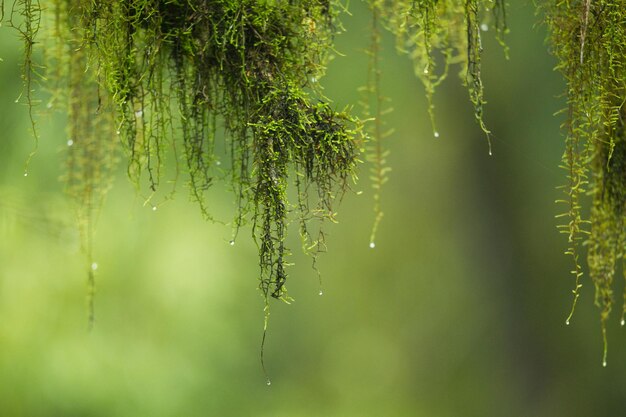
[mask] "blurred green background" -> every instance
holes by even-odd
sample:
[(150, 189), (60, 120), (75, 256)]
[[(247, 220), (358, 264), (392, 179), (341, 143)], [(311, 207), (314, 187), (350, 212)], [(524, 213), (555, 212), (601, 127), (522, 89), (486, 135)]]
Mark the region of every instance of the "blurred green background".
[[(466, 90), (451, 76), (435, 97), (440, 138), (433, 138), (422, 89), (406, 57), (396, 54), (392, 37), (384, 36), (383, 89), (395, 107), (386, 122), (397, 131), (389, 140), (391, 178), (383, 192), (384, 217), (374, 250), (368, 248), (373, 203), (365, 166), (361, 167), (360, 195), (348, 194), (339, 208), (339, 224), (327, 227), (329, 252), (320, 258), (324, 295), (320, 297), (317, 277), (294, 237), (289, 291), (296, 301), (291, 305), (273, 302), (265, 355), (272, 386), (266, 386), (259, 359), (264, 304), (257, 289), (258, 259), (247, 228), (231, 248), (229, 226), (206, 223), (181, 186), (175, 200), (151, 211), (125, 178), (123, 165), (102, 212), (96, 239), (97, 278), (96, 327), (87, 332), (85, 275), (70, 205), (62, 195), (63, 149), (66, 143), (62, 116), (39, 116), (41, 142), (25, 178), (24, 163), (34, 143), (29, 133), (27, 108), (14, 102), (20, 93), (20, 45), (13, 30), (0, 28), (0, 259), (0, 416), (364, 416), (426, 416), (430, 417), (505, 416), (626, 416), (626, 338), (616, 313), (610, 323), (608, 368), (602, 368), (602, 342), (598, 311), (593, 305), (593, 287), (586, 278), (573, 324), (564, 325), (571, 301), (570, 261), (563, 253), (567, 241), (555, 231), (557, 187), (566, 180), (558, 166), (563, 147), (560, 118), (552, 115), (564, 106), (564, 85), (544, 42), (545, 30), (529, 1), (510, 5), (510, 61), (490, 36), (485, 36), (484, 77), (487, 98), (486, 121), (495, 136), (491, 158), (483, 135), (475, 123)], [(342, 16), (347, 32), (337, 39), (337, 50), (346, 55), (332, 61), (323, 85), (338, 107), (358, 102), (357, 88), (365, 83), (370, 18), (362, 1), (350, 4), (351, 16)], [(213, 209), (226, 220), (234, 206), (230, 194), (216, 192)]]

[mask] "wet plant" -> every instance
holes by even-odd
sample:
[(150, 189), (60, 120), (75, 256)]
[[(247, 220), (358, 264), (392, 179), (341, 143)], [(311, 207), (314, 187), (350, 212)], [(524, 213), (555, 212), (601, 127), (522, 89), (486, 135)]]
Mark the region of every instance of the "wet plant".
[[(98, 214), (117, 163), (124, 160), (132, 182), (152, 199), (169, 180), (178, 181), (178, 172), (185, 172), (189, 191), (206, 219), (213, 219), (206, 191), (218, 181), (227, 181), (237, 204), (232, 223), (234, 243), (242, 226), (249, 225), (259, 252), (259, 287), (264, 298), (267, 324), (270, 298), (289, 300), (286, 288), (289, 250), (286, 239), (291, 221), (298, 222), (304, 250), (314, 258), (325, 250), (324, 223), (335, 220), (335, 204), (354, 182), (362, 151), (371, 168), (375, 218), (369, 246), (374, 247), (376, 231), (383, 214), (380, 194), (389, 172), (385, 145), (390, 131), (384, 127), (384, 114), (390, 109), (381, 89), (380, 51), (382, 30), (389, 30), (397, 40), (397, 48), (412, 60), (416, 76), (423, 82), (434, 138), (439, 137), (433, 99), (436, 90), (457, 63), (462, 82), (467, 88), (477, 124), (485, 134), (491, 155), (491, 134), (483, 118), (486, 101), (481, 73), (482, 35), (489, 29), (501, 43), (507, 30), (505, 0), (367, 0), (372, 19), (369, 76), (364, 92), (362, 117), (350, 109), (335, 109), (320, 86), (346, 6), (336, 0), (136, 0), (128, 1), (48, 0), (43, 8), (37, 0), (16, 0), (9, 5), (1, 4), (1, 22), (16, 29), (24, 42), (23, 93), (19, 99), (28, 105), (34, 137), (38, 137), (34, 115), (38, 105), (32, 93), (37, 79), (50, 94), (48, 105), (68, 114), (66, 190), (75, 205), (89, 280), (90, 323), (93, 319), (96, 264), (93, 260), (93, 243)], [(543, 1), (539, 7), (550, 32), (549, 45), (567, 82), (566, 134), (563, 166), (567, 172), (562, 231), (567, 235), (575, 282), (572, 314), (580, 293), (584, 250), (600, 308), (606, 360), (606, 327), (613, 302), (613, 281), (617, 264), (626, 257), (624, 229), (626, 135), (624, 126), (626, 93), (626, 5), (623, 0)], [(39, 43), (46, 45), (44, 63), (34, 62), (34, 49)], [(168, 161), (177, 167), (174, 178), (168, 177)], [(218, 153), (225, 150), (230, 158), (222, 165)]]
[[(289, 249), (285, 242), (291, 219), (299, 221), (304, 250), (314, 258), (325, 249), (323, 222), (335, 221), (334, 202), (350, 187), (362, 148), (371, 149), (366, 158), (373, 162), (372, 176), (376, 194), (376, 222), (370, 243), (373, 247), (376, 227), (382, 216), (379, 191), (387, 180), (386, 152), (383, 147), (383, 101), (380, 89), (379, 49), (381, 28), (390, 29), (414, 61), (417, 73), (425, 84), (434, 127), (432, 96), (436, 85), (446, 76), (449, 63), (461, 63), (464, 82), (468, 87), (479, 125), (489, 134), (482, 120), (483, 92), (480, 70), (481, 47), (479, 22), (485, 12), (500, 14), (503, 3), (478, 0), (434, 2), (387, 1), (373, 0), (369, 3), (373, 18), (370, 77), (367, 89), (375, 104), (364, 108), (374, 119), (370, 136), (362, 133), (361, 123), (349, 109), (336, 110), (322, 94), (319, 81), (324, 74), (335, 35), (342, 30), (338, 17), (345, 7), (337, 1), (132, 0), (127, 1), (50, 0), (43, 11), (38, 1), (15, 1), (6, 22), (18, 30), (25, 42), (24, 85), (26, 99), (31, 113), (37, 104), (31, 99), (33, 81), (40, 72), (51, 97), (48, 105), (68, 113), (67, 193), (74, 199), (89, 278), (90, 323), (93, 319), (94, 270), (93, 239), (99, 209), (111, 183), (112, 173), (118, 159), (124, 155), (129, 176), (139, 189), (157, 193), (161, 188), (168, 157), (186, 170), (190, 192), (206, 219), (212, 219), (206, 192), (216, 180), (228, 180), (238, 206), (233, 223), (233, 245), (241, 226), (249, 223), (259, 250), (260, 288), (267, 304), (270, 297), (289, 300), (286, 290)], [(46, 47), (45, 65), (33, 64), (33, 46), (38, 32)], [(217, 149), (228, 149), (230, 162), (218, 168)], [(435, 51), (440, 51), (446, 68), (437, 76)]]
[[(604, 344), (603, 364), (606, 365), (607, 343), (607, 324), (613, 304), (614, 278), (619, 261), (623, 264), (626, 253), (626, 237), (624, 233), (626, 194), (626, 132), (624, 128), (626, 93), (626, 3), (622, 1), (598, 0), (552, 1), (542, 4), (541, 9), (550, 32), (549, 43), (552, 52), (558, 60), (557, 68), (563, 75), (567, 83), (566, 93), (567, 107), (564, 111), (566, 118), (563, 126), (566, 136), (562, 167), (567, 171), (567, 183), (563, 186), (564, 198), (558, 201), (567, 207), (559, 217), (567, 219), (567, 223), (560, 226), (562, 232), (568, 236), (569, 247), (566, 253), (573, 258), (572, 273), (575, 279), (572, 308), (566, 322), (570, 323), (582, 286), (583, 268), (582, 264), (583, 248), (586, 248), (589, 274), (595, 288), (595, 302), (601, 311), (601, 325)], [(626, 309), (626, 296), (622, 310), (622, 326)]]

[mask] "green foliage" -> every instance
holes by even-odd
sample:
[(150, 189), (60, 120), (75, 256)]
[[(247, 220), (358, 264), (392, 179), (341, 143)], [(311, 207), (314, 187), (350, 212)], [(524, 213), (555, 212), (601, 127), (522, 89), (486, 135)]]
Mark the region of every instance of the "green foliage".
[[(335, 22), (338, 6), (329, 1), (150, 1), (106, 2), (53, 0), (45, 14), (44, 40), (51, 43), (47, 59), (53, 105), (64, 106), (69, 116), (67, 191), (75, 200), (89, 270), (90, 294), (94, 294), (92, 244), (97, 212), (108, 189), (120, 139), (128, 159), (128, 174), (138, 187), (145, 180), (153, 193), (160, 188), (166, 156), (172, 154), (177, 163), (181, 149), (192, 195), (207, 218), (211, 218), (204, 195), (216, 178), (229, 177), (239, 207), (234, 223), (235, 237), (240, 226), (250, 219), (253, 224), (253, 235), (259, 247), (262, 291), (265, 297), (286, 298), (286, 232), (291, 210), (295, 209), (302, 224), (301, 231), (313, 254), (320, 240), (309, 237), (305, 223), (312, 218), (333, 218), (333, 200), (345, 190), (353, 176), (358, 153), (359, 122), (346, 112), (337, 112), (322, 98), (317, 81), (323, 74), (332, 38), (338, 30)], [(41, 14), (29, 3), (16, 2), (13, 7), (23, 15), (23, 24), (15, 25), (26, 40), (25, 91), (31, 92), (32, 46)], [(223, 137), (222, 148), (230, 149), (230, 167), (217, 167), (215, 149), (218, 137)], [(289, 202), (286, 189), (291, 177), (297, 185), (296, 205)], [(309, 190), (315, 190), (317, 201), (309, 205)]]
[(483, 83), (481, 78), (482, 32), (493, 29), (498, 40), (503, 44), (503, 36), (508, 30), (506, 26), (505, 4), (503, 0), (371, 0), (370, 3), (375, 13), (379, 13), (385, 25), (397, 38), (397, 48), (409, 55), (413, 62), (416, 76), (424, 83), (434, 136), (439, 137), (435, 122), (433, 96), (437, 86), (447, 77), (450, 64), (460, 64), (461, 68), (459, 75), (467, 87), (477, 121), (487, 137), (491, 153), (490, 133), (483, 120), (483, 108), (485, 104)]
[[(566, 253), (572, 256), (574, 263), (573, 274), (575, 278), (574, 299), (571, 313), (567, 320), (568, 324), (580, 293), (582, 270), (580, 259), (582, 246), (586, 246), (589, 272), (596, 289), (595, 302), (601, 310), (601, 319), (604, 342), (604, 364), (606, 364), (606, 328), (613, 303), (613, 280), (618, 262), (626, 256), (626, 237), (624, 233), (624, 222), (626, 198), (626, 133), (624, 128), (626, 91), (626, 2), (612, 0), (547, 2), (543, 7), (550, 33), (550, 46), (558, 61), (558, 69), (567, 81), (567, 106), (564, 128), (566, 132), (566, 148), (563, 157), (563, 167), (567, 172), (568, 182), (563, 188), (566, 197), (560, 201), (568, 207), (562, 216), (569, 220), (561, 229), (568, 236), (569, 248)], [(586, 214), (586, 194), (592, 199), (590, 213)]]
[(364, 100), (364, 112), (374, 120), (369, 130), (371, 142), (367, 157), (372, 167), (370, 176), (374, 190), (374, 206), (375, 218), (370, 239), (370, 247), (375, 248), (375, 236), (383, 214), (380, 195), (383, 184), (388, 181), (387, 173), (391, 170), (386, 165), (388, 153), (381, 144), (392, 132), (384, 129), (383, 115), (391, 110), (386, 104), (380, 86), (381, 73), (379, 64), (381, 27), (388, 29), (396, 38), (397, 49), (409, 56), (413, 63), (415, 73), (424, 86), (434, 138), (439, 138), (439, 133), (436, 127), (433, 97), (436, 89), (448, 76), (450, 65), (459, 64), (461, 68), (459, 75), (463, 83), (467, 87), (477, 123), (485, 134), (491, 155), (491, 134), (483, 119), (485, 101), (483, 83), (481, 78), (482, 32), (488, 31), (491, 24), (497, 38), (504, 47), (503, 36), (508, 30), (506, 24), (505, 5), (503, 0), (368, 0), (372, 16), (372, 34), (371, 45), (368, 51), (370, 58), (368, 83), (364, 89), (370, 97)]
[(9, 13), (5, 17), (4, 0), (0, 4), (0, 24), (5, 20), (7, 25), (15, 29), (19, 34), (22, 40), (24, 51), (24, 59), (22, 65), (22, 76), (24, 87), (22, 95), (15, 102), (23, 102), (27, 105), (28, 109), (32, 133), (35, 139), (35, 148), (28, 157), (25, 169), (25, 176), (28, 175), (28, 163), (36, 151), (37, 147), (38, 136), (35, 124), (34, 108), (38, 103), (33, 97), (34, 86), (35, 80), (39, 74), (40, 66), (35, 64), (33, 57), (33, 52), (36, 37), (39, 32), (41, 24), (41, 8), (38, 0), (15, 0)]
[[(129, 2), (52, 0), (44, 14), (48, 88), (53, 94), (49, 105), (64, 108), (69, 117), (67, 192), (77, 203), (77, 215), (89, 272), (89, 305), (93, 304), (94, 281), (93, 238), (98, 211), (111, 182), (111, 174), (116, 162), (116, 144), (120, 141), (128, 160), (128, 174), (139, 189), (145, 182), (152, 193), (160, 189), (167, 157), (183, 161), (188, 174), (190, 191), (206, 218), (212, 219), (204, 194), (216, 179), (229, 178), (239, 208), (234, 221), (234, 239), (242, 225), (251, 220), (253, 236), (258, 245), (261, 272), (260, 287), (267, 303), (268, 296), (287, 300), (285, 284), (288, 249), (285, 242), (291, 211), (296, 211), (305, 250), (315, 258), (325, 248), (322, 228), (312, 237), (308, 225), (311, 219), (334, 219), (333, 202), (349, 187), (362, 145), (360, 122), (346, 111), (336, 112), (322, 95), (318, 80), (323, 76), (334, 36), (340, 29), (336, 16), (343, 6), (333, 1), (134, 0)], [(366, 90), (376, 98), (373, 108), (372, 155), (376, 218), (372, 239), (382, 215), (379, 193), (388, 172), (381, 140), (388, 134), (382, 131), (384, 109), (380, 91), (379, 46), (381, 25), (389, 28), (408, 49), (426, 89), (434, 127), (432, 96), (436, 85), (445, 78), (449, 62), (461, 62), (477, 119), (487, 134), (482, 118), (483, 91), (480, 79), (480, 39), (479, 16), (487, 5), (497, 11), (502, 2), (472, 1), (439, 2), (371, 1), (373, 25), (371, 78)], [(32, 49), (42, 15), (37, 2), (16, 0), (9, 22), (20, 31), (25, 41), (24, 81), (29, 107), (32, 112), (31, 85), (36, 66), (32, 61)], [(230, 165), (218, 168), (216, 147), (230, 149)], [(433, 51), (442, 51), (446, 70), (435, 76), (436, 58)], [(295, 204), (288, 197), (289, 183), (296, 185)], [(13, 24), (13, 13), (23, 16), (19, 24)]]
[[(287, 300), (287, 233), (291, 220), (298, 221), (305, 251), (314, 257), (325, 249), (323, 228), (311, 233), (310, 221), (334, 221), (334, 204), (353, 180), (361, 149), (367, 149), (375, 195), (375, 220), (370, 242), (372, 248), (382, 213), (380, 192), (389, 172), (383, 142), (389, 135), (382, 116), (389, 110), (381, 90), (380, 50), (382, 28), (388, 29), (397, 38), (397, 48), (411, 57), (416, 75), (424, 85), (434, 137), (438, 137), (432, 96), (455, 63), (460, 65), (460, 76), (469, 93), (476, 121), (487, 137), (491, 154), (490, 132), (483, 120), (485, 100), (481, 75), (482, 33), (491, 29), (500, 43), (507, 30), (504, 0), (368, 0), (372, 21), (369, 75), (364, 100), (367, 140), (363, 138), (361, 122), (348, 109), (337, 111), (322, 94), (319, 80), (324, 74), (335, 35), (342, 29), (337, 17), (343, 7), (337, 0), (138, 0), (126, 1), (50, 0), (44, 13), (36, 0), (15, 0), (7, 14), (2, 3), (2, 20), (17, 30), (24, 41), (23, 99), (28, 106), (35, 138), (33, 80), (43, 78), (52, 94), (50, 105), (63, 109), (69, 116), (67, 192), (74, 199), (89, 273), (90, 320), (93, 320), (94, 271), (93, 238), (98, 212), (106, 194), (121, 148), (127, 159), (128, 174), (138, 189), (149, 189), (153, 195), (162, 189), (168, 158), (186, 170), (190, 192), (206, 219), (212, 219), (205, 192), (218, 180), (228, 180), (238, 206), (233, 223), (233, 245), (240, 227), (249, 222), (259, 250), (260, 288), (267, 304), (270, 297)], [(579, 296), (583, 271), (580, 259), (583, 245), (587, 247), (589, 271), (596, 288), (596, 302), (600, 308), (606, 360), (606, 326), (613, 303), (613, 281), (617, 262), (626, 256), (626, 237), (623, 233), (626, 197), (626, 130), (624, 126), (626, 93), (626, 3), (622, 0), (558, 0), (540, 5), (550, 31), (550, 45), (567, 83), (566, 149), (562, 160), (569, 181), (564, 187), (567, 224), (561, 226), (569, 241), (567, 253), (573, 257), (575, 282), (572, 314)], [(33, 51), (39, 31), (46, 47), (45, 75), (33, 59)], [(231, 160), (222, 167), (216, 149), (227, 149)], [(592, 200), (587, 211), (586, 195)]]

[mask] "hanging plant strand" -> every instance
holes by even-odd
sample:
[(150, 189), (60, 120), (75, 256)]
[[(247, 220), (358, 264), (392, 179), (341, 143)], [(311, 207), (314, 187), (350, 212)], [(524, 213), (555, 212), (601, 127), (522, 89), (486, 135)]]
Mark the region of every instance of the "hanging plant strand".
[[(569, 325), (582, 285), (581, 250), (587, 247), (587, 262), (591, 279), (595, 287), (595, 302), (601, 311), (601, 327), (604, 344), (603, 365), (607, 364), (607, 324), (613, 304), (613, 281), (618, 262), (626, 256), (626, 237), (624, 233), (624, 224), (626, 204), (626, 132), (624, 127), (626, 92), (626, 0), (584, 0), (566, 2), (547, 2), (543, 7), (547, 25), (550, 31), (550, 44), (558, 62), (557, 67), (567, 81), (567, 104), (565, 125), (566, 143), (562, 166), (567, 171), (568, 182), (563, 188), (565, 196), (560, 202), (568, 207), (561, 216), (569, 220), (560, 228), (568, 237), (569, 247), (566, 253), (573, 258), (573, 274), (575, 279), (572, 310), (566, 321)], [(590, 207), (586, 207), (586, 194), (592, 199)], [(624, 325), (625, 303), (622, 312), (622, 325)], [(589, 208), (588, 220), (585, 212)]]

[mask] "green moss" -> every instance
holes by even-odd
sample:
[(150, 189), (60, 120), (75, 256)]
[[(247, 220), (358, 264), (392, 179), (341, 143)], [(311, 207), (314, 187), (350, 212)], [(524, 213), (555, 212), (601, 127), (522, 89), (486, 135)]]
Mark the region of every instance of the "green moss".
[[(47, 87), (53, 96), (49, 103), (69, 114), (67, 192), (74, 199), (89, 273), (90, 323), (93, 319), (94, 272), (92, 254), (97, 214), (107, 192), (120, 149), (126, 155), (129, 176), (139, 189), (148, 188), (152, 194), (160, 190), (168, 157), (183, 162), (191, 194), (206, 218), (212, 219), (205, 194), (215, 181), (227, 178), (235, 194), (238, 209), (234, 219), (234, 239), (241, 225), (252, 222), (252, 234), (259, 248), (260, 288), (264, 296), (286, 299), (287, 227), (292, 218), (299, 221), (305, 249), (314, 256), (323, 249), (323, 231), (312, 237), (307, 226), (312, 219), (334, 219), (333, 203), (353, 179), (360, 144), (360, 123), (346, 111), (335, 111), (321, 94), (318, 79), (322, 77), (334, 35), (338, 32), (337, 13), (342, 7), (330, 0), (304, 1), (191, 1), (183, 0), (87, 1), (52, 0), (43, 15), (34, 1), (15, 1), (9, 21), (25, 38), (24, 80), (29, 109), (35, 107), (30, 95), (34, 70), (40, 68), (32, 62), (32, 47), (43, 16), (42, 38), (46, 41)], [(216, 147), (229, 150), (231, 163), (217, 167)], [(291, 182), (298, 190), (294, 201), (289, 201), (286, 189)], [(13, 22), (14, 13), (22, 14), (19, 24)]]
[[(563, 167), (567, 172), (568, 182), (563, 188), (566, 197), (560, 201), (568, 207), (562, 216), (568, 219), (568, 223), (562, 226), (562, 231), (568, 236), (569, 248), (566, 253), (572, 256), (574, 263), (573, 273), (575, 277), (574, 300), (568, 323), (572, 316), (582, 283), (583, 270), (580, 259), (583, 246), (588, 247), (587, 256), (590, 277), (596, 288), (595, 302), (601, 308), (601, 319), (604, 342), (604, 364), (606, 364), (606, 328), (613, 301), (613, 282), (618, 260), (624, 260), (626, 244), (623, 233), (626, 184), (626, 138), (624, 127), (626, 92), (626, 3), (620, 1), (596, 0), (547, 2), (543, 7), (550, 33), (550, 46), (558, 61), (558, 68), (567, 81), (566, 138), (566, 147), (563, 158)], [(587, 193), (592, 199), (590, 212), (587, 219), (585, 199)]]
[[(483, 85), (480, 77), (481, 27), (494, 17), (497, 36), (505, 32), (503, 0), (475, 0), (369, 0), (373, 20), (371, 56), (365, 113), (375, 120), (368, 125), (369, 142), (363, 136), (361, 123), (349, 110), (337, 111), (321, 93), (319, 80), (324, 74), (334, 36), (342, 29), (337, 16), (345, 7), (336, 0), (134, 0), (130, 1), (50, 0), (44, 13), (34, 0), (15, 0), (10, 15), (2, 18), (21, 33), (25, 45), (24, 94), (31, 113), (37, 104), (32, 98), (33, 83), (40, 74), (52, 96), (49, 104), (68, 114), (67, 194), (74, 200), (89, 280), (88, 297), (90, 324), (94, 318), (95, 267), (93, 249), (98, 212), (111, 185), (112, 173), (121, 155), (125, 156), (129, 176), (139, 191), (149, 189), (151, 199), (169, 179), (165, 169), (168, 159), (173, 159), (178, 172), (185, 170), (189, 191), (207, 220), (212, 218), (205, 192), (217, 181), (228, 180), (238, 206), (233, 222), (233, 243), (241, 227), (249, 222), (259, 251), (260, 289), (265, 299), (266, 325), (271, 297), (290, 300), (286, 292), (288, 257), (286, 238), (291, 220), (298, 221), (305, 252), (312, 255), (314, 269), (317, 255), (325, 250), (323, 223), (335, 220), (334, 204), (354, 179), (361, 149), (368, 148), (374, 186), (376, 219), (371, 238), (372, 247), (382, 214), (380, 192), (389, 172), (383, 141), (390, 133), (383, 128), (386, 107), (380, 86), (380, 41), (382, 28), (392, 30), (400, 48), (412, 58), (416, 72), (424, 85), (436, 137), (433, 97), (436, 87), (447, 77), (449, 66), (459, 62), (479, 126), (489, 135), (483, 120)], [(39, 30), (45, 46), (45, 75), (31, 59)], [(217, 149), (228, 149), (231, 161), (218, 167)], [(296, 189), (295, 196), (288, 197), (288, 189)]]

